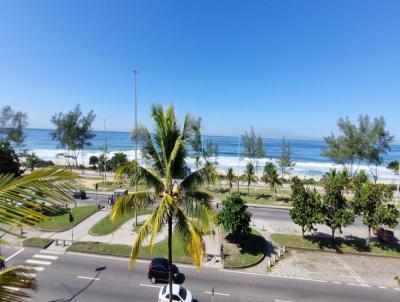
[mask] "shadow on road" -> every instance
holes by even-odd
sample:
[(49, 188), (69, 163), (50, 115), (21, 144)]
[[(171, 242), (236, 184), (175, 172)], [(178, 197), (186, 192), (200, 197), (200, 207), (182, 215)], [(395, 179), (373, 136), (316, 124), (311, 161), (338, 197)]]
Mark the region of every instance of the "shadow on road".
[(80, 290), (69, 298), (62, 298), (48, 301), (51, 302), (65, 302), (72, 301), (78, 296), (86, 290), (94, 283), (96, 279), (100, 274), (103, 271), (108, 267), (106, 266), (102, 266), (104, 267), (99, 267), (95, 269), (95, 275), (90, 281), (87, 285), (86, 285)]

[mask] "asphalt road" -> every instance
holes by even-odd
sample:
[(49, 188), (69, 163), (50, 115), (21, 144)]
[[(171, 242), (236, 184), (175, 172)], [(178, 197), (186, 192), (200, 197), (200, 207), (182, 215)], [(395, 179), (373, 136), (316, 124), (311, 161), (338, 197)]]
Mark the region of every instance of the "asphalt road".
[[(46, 265), (39, 265), (45, 269), (37, 274), (39, 289), (36, 293), (32, 292), (31, 301), (38, 302), (74, 301), (87, 302), (91, 301), (100, 302), (157, 301), (158, 293), (160, 284), (153, 285), (146, 279), (148, 262), (139, 261), (129, 277), (127, 271), (128, 259), (89, 255), (73, 254), (69, 253), (60, 255), (42, 253), (36, 249), (25, 248), (11, 259), (7, 264), (22, 262), (28, 259), (46, 260), (35, 258), (35, 255), (50, 255), (51, 258)], [(204, 268), (198, 273), (192, 266), (179, 266), (180, 270), (185, 276), (184, 286), (192, 291), (195, 299), (200, 302), (211, 301), (210, 292), (214, 286), (215, 291), (214, 302), (235, 301), (297, 302), (312, 301), (342, 302), (362, 301), (374, 302), (381, 301), (400, 301), (400, 291), (390, 290), (384, 291), (378, 288), (354, 286), (301, 280), (268, 277), (264, 275)], [(19, 250), (3, 248), (4, 254), (12, 255)], [(96, 268), (105, 268), (101, 271), (96, 273)]]

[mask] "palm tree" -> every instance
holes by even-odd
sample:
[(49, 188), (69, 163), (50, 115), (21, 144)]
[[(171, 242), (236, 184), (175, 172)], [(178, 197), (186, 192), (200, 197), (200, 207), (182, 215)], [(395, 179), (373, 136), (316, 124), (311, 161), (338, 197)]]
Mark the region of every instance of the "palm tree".
[[(149, 130), (143, 126), (138, 127), (134, 132), (133, 137), (141, 143), (143, 159), (147, 162), (147, 166), (141, 166), (136, 160), (120, 168), (116, 171), (116, 182), (120, 177), (125, 176), (134, 184), (139, 182), (146, 186), (149, 190), (139, 191), (120, 197), (117, 201), (112, 212), (112, 220), (117, 219), (133, 208), (145, 208), (156, 198), (160, 198), (160, 203), (144, 223), (140, 229), (133, 243), (130, 259), (129, 269), (133, 266), (137, 258), (139, 251), (145, 240), (149, 236), (149, 246), (152, 247), (155, 236), (166, 226), (168, 230), (168, 250), (169, 284), (170, 294), (172, 290), (172, 235), (173, 231), (184, 245), (187, 254), (191, 255), (193, 263), (199, 268), (202, 262), (204, 252), (202, 235), (198, 227), (202, 227), (206, 232), (216, 221), (216, 215), (211, 206), (211, 195), (198, 189), (207, 182), (207, 171), (203, 168), (189, 174), (185, 160), (186, 156), (186, 147), (193, 129), (193, 118), (186, 116), (182, 130), (178, 127), (174, 108), (171, 104), (168, 108), (152, 105), (152, 117), (154, 121), (154, 133), (150, 134)], [(197, 218), (198, 222), (194, 223), (191, 218)], [(169, 299), (172, 301), (172, 294)]]
[(235, 176), (234, 171), (232, 167), (228, 168), (228, 169), (226, 173), (226, 177), (228, 181), (229, 187), (229, 191), (231, 191), (233, 186), (233, 184), (236, 180), (236, 174)]
[(258, 178), (257, 178), (254, 166), (251, 162), (246, 165), (246, 169), (244, 173), (241, 178), (244, 183), (247, 183), (247, 188), (248, 194), (249, 196), (249, 187), (252, 183), (256, 183)]
[(276, 201), (277, 197), (277, 192), (279, 187), (282, 187), (282, 181), (279, 177), (278, 172), (275, 166), (271, 163), (266, 163), (264, 170), (263, 179), (267, 186), (274, 192), (274, 197)]
[[(16, 177), (12, 174), (0, 175), (0, 221), (3, 227), (0, 227), (1, 232), (17, 235), (12, 229), (33, 225), (48, 218), (39, 212), (44, 207), (50, 211), (55, 211), (54, 206), (59, 205), (72, 199), (71, 191), (75, 190), (75, 175), (70, 172), (54, 168), (45, 168), (47, 169), (36, 170), (29, 174), (20, 177)], [(36, 289), (36, 281), (32, 274), (33, 268), (26, 265), (17, 265), (0, 271), (0, 302), (11, 301), (23, 301), (30, 296), (22, 291), (16, 291), (7, 287), (14, 287)], [(10, 225), (11, 229), (4, 228)], [(43, 205), (44, 201), (47, 205)]]

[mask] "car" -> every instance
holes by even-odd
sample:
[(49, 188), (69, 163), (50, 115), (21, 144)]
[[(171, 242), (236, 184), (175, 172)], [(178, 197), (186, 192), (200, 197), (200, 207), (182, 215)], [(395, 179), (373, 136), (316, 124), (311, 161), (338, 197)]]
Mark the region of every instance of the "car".
[(396, 241), (395, 235), (394, 237), (394, 232), (390, 230), (385, 229), (381, 227), (374, 231), (374, 234), (381, 240), (385, 242), (391, 243)]
[[(160, 281), (168, 282), (169, 277), (168, 270), (168, 260), (164, 258), (154, 258), (149, 265), (148, 270), (148, 277), (151, 281), (154, 284)], [(179, 279), (180, 274), (178, 269), (176, 265), (172, 265), (173, 280), (176, 281)]]
[[(173, 301), (186, 302), (191, 302), (193, 301), (191, 292), (185, 288), (177, 284), (173, 284), (172, 287), (172, 299)], [(169, 302), (169, 285), (165, 285), (161, 289), (160, 288), (158, 301), (161, 302)]]

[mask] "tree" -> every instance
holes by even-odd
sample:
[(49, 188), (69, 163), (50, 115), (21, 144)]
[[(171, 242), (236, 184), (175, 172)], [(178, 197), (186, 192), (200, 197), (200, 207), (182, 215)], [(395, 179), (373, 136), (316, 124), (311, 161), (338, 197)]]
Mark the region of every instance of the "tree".
[(190, 140), (190, 144), (193, 150), (193, 158), (195, 159), (196, 169), (197, 171), (201, 165), (201, 161), (203, 154), (202, 138), (201, 133), (201, 118), (197, 118), (199, 119), (195, 121), (194, 122), (193, 128), (194, 132)]
[(254, 131), (253, 127), (251, 127), (249, 132), (246, 131), (242, 136), (243, 147), (244, 151), (244, 156), (249, 158), (252, 164), (254, 163), (257, 153), (257, 138)]
[(96, 156), (90, 156), (89, 161), (89, 165), (93, 166), (93, 168), (96, 168), (96, 166), (99, 162), (99, 158)]
[(110, 171), (111, 169), (110, 160), (108, 160), (106, 155), (102, 154), (99, 156), (98, 167), (99, 172), (106, 171)]
[(217, 159), (219, 152), (218, 146), (215, 142), (211, 140), (207, 140), (206, 142), (206, 146), (203, 152), (203, 157), (206, 162), (208, 161), (214, 163), (212, 164), (217, 164), (217, 162), (216, 160), (212, 161), (211, 158)]
[(355, 214), (362, 216), (364, 225), (368, 226), (368, 237), (367, 244), (369, 243), (371, 236), (371, 230), (377, 228), (383, 224), (393, 228), (398, 224), (397, 220), (399, 217), (399, 212), (395, 207), (390, 207), (387, 203), (391, 200), (393, 193), (390, 187), (384, 184), (375, 184), (367, 181), (355, 187), (354, 198), (353, 203)]
[(114, 169), (116, 169), (121, 166), (126, 165), (124, 164), (128, 163), (128, 158), (126, 154), (122, 152), (116, 152), (109, 161), (109, 166)]
[[(182, 130), (179, 128), (176, 117), (174, 108), (171, 104), (168, 108), (152, 105), (152, 118), (154, 122), (154, 133), (150, 134), (149, 130), (143, 126), (138, 127), (133, 134), (142, 147), (143, 158), (147, 163), (146, 167), (140, 165), (137, 161), (133, 161), (117, 169), (115, 181), (119, 181), (123, 176), (130, 180), (132, 184), (143, 183), (149, 190), (135, 192), (123, 196), (118, 199), (112, 211), (112, 217), (114, 221), (129, 211), (147, 207), (156, 198), (161, 198), (160, 202), (143, 224), (134, 240), (130, 260), (130, 268), (134, 264), (143, 243), (149, 236), (149, 245), (153, 246), (155, 236), (166, 226), (168, 231), (168, 252), (169, 286), (170, 292), (172, 292), (172, 233), (174, 232), (185, 248), (186, 253), (191, 255), (193, 262), (197, 267), (201, 266), (204, 253), (202, 236), (200, 228), (207, 232), (216, 221), (216, 215), (211, 205), (211, 195), (199, 189), (206, 183), (206, 172), (203, 168), (189, 174), (186, 162), (187, 154), (186, 150), (190, 137), (193, 133), (193, 118), (187, 114)], [(197, 219), (196, 223), (191, 219)], [(172, 294), (169, 299), (172, 301)]]
[(35, 153), (32, 153), (27, 155), (25, 161), (26, 159), (26, 166), (28, 167), (33, 171), (35, 167), (38, 167), (40, 163), (40, 160)]
[(228, 168), (228, 169), (226, 173), (226, 177), (228, 181), (229, 187), (229, 191), (231, 191), (233, 186), (233, 184), (236, 180), (236, 175), (235, 175), (232, 167)]
[(221, 211), (218, 215), (218, 221), (223, 225), (226, 230), (234, 235), (248, 235), (251, 231), (250, 225), (251, 217), (251, 213), (247, 210), (247, 206), (242, 198), (241, 199), (240, 193), (235, 192), (230, 194), (222, 203), (223, 207)]
[[(54, 168), (48, 168), (46, 169), (36, 170), (29, 174), (18, 178), (11, 174), (0, 174), (0, 208), (3, 209), (0, 213), (0, 220), (1, 222), (0, 231), (17, 236), (13, 230), (5, 227), (8, 226), (15, 228), (34, 225), (48, 218), (38, 211), (44, 207), (51, 211), (55, 211), (54, 206), (59, 206), (72, 200), (70, 192), (76, 189), (74, 181), (75, 175), (65, 171)], [(0, 302), (13, 301), (24, 301), (30, 296), (22, 291), (15, 291), (8, 287), (14, 287), (32, 289), (36, 289), (36, 282), (33, 274), (34, 268), (30, 266), (22, 265), (16, 265), (0, 271)]]
[(256, 160), (256, 168), (255, 166), (257, 173), (257, 177), (258, 175), (258, 169), (259, 161), (266, 156), (266, 154), (264, 146), (264, 142), (263, 138), (259, 135), (257, 138), (256, 145), (256, 150), (255, 154)]
[(28, 124), (27, 119), (28, 121), (28, 115), (20, 111), (14, 112), (10, 106), (6, 106), (1, 109), (0, 114), (0, 141), (4, 141), (8, 142), (13, 143), (15, 147), (17, 147), (21, 150), (22, 146), (23, 147), (26, 136), (24, 132), (24, 128), (26, 128)]
[(378, 178), (378, 167), (383, 161), (382, 156), (390, 150), (390, 145), (395, 138), (389, 132), (385, 130), (385, 121), (383, 117), (375, 118), (372, 123), (368, 115), (360, 115), (358, 119), (358, 125), (353, 124), (347, 117), (339, 119), (337, 124), (341, 133), (338, 137), (333, 134), (324, 138), (327, 146), (322, 155), (332, 159), (336, 164), (341, 164), (348, 172), (352, 177), (357, 173), (360, 163), (365, 162), (368, 164), (371, 174), (376, 182)]
[(61, 113), (56, 114), (51, 118), (51, 122), (55, 125), (56, 129), (55, 131), (51, 133), (53, 140), (57, 140), (59, 142), (59, 146), (67, 149), (68, 165), (69, 163), (69, 158), (72, 157), (77, 168), (78, 164), (77, 158), (80, 150), (83, 152), (84, 147), (90, 146), (91, 144), (90, 140), (96, 136), (93, 131), (92, 126), (96, 116), (92, 110), (85, 116), (83, 115), (79, 104), (73, 110), (65, 114)]
[(295, 164), (295, 163), (291, 158), (291, 149), (289, 141), (287, 143), (286, 141), (284, 137), (283, 136), (281, 148), (281, 152), (280, 156), (278, 160), (278, 163), (281, 169), (281, 174), (283, 179), (284, 172), (285, 174), (285, 169), (291, 169)]
[(293, 177), (291, 187), (292, 192), (290, 197), (292, 204), (292, 208), (289, 213), (294, 223), (300, 225), (302, 230), (303, 238), (306, 231), (316, 231), (316, 224), (323, 222), (322, 206), (321, 197), (315, 189), (313, 190), (304, 187), (304, 185), (298, 177)]
[(243, 183), (247, 183), (247, 188), (248, 194), (249, 196), (249, 188), (252, 183), (256, 183), (257, 182), (257, 178), (254, 167), (252, 163), (248, 163), (244, 172), (241, 177)]
[(346, 185), (349, 181), (346, 173), (342, 172), (337, 172), (336, 169), (331, 169), (324, 179), (324, 184), (325, 194), (323, 197), (323, 203), (322, 210), (324, 217), (325, 223), (331, 230), (332, 238), (333, 242), (335, 238), (335, 233), (338, 229), (342, 233), (342, 228), (352, 224), (355, 218), (352, 210), (348, 207), (346, 199), (344, 195), (344, 190)]
[(262, 178), (262, 179), (265, 183), (274, 193), (275, 200), (277, 197), (277, 191), (279, 187), (282, 187), (282, 181), (279, 177), (278, 172), (273, 163), (266, 163), (264, 168), (264, 172)]
[(392, 170), (397, 176), (399, 173), (400, 163), (397, 161), (392, 161), (387, 165), (387, 169)]
[(16, 153), (12, 147), (11, 146), (9, 142), (0, 142), (0, 174), (13, 174), (17, 176), (19, 176), (22, 172), (20, 168), (20, 164), (19, 159)]

